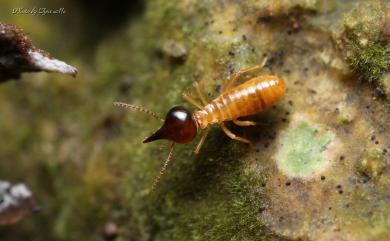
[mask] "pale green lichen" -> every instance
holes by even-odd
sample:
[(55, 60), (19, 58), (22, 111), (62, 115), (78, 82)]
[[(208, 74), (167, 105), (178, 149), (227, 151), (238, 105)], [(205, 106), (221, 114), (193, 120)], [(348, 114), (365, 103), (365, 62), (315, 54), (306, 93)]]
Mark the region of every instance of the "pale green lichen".
[(324, 133), (319, 133), (318, 129), (313, 124), (306, 121), (299, 121), (296, 127), (290, 128), (283, 133), (280, 138), (280, 148), (277, 152), (275, 157), (279, 169), (291, 177), (299, 177), (306, 178), (311, 176), (321, 170), (328, 162), (325, 152), (326, 148), (330, 141), (334, 138), (334, 134), (332, 132), (328, 131)]
[(384, 26), (385, 20), (385, 4), (379, 1), (375, 0), (373, 1), (362, 1), (356, 4), (356, 6), (345, 16), (344, 23), (345, 27), (347, 31), (351, 31), (353, 35), (357, 38), (363, 43), (369, 40), (373, 41), (377, 41), (380, 37), (381, 31)]

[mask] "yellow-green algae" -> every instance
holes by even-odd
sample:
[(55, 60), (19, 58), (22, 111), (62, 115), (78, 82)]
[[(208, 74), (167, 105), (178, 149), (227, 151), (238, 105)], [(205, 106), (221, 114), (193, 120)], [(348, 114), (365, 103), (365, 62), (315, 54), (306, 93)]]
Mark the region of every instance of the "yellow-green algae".
[[(335, 11), (323, 12), (318, 8), (324, 1), (180, 1), (149, 0), (144, 16), (130, 22), (127, 27), (101, 42), (96, 51), (95, 62), (78, 57), (80, 76), (74, 80), (60, 76), (28, 75), (21, 81), (0, 86), (1, 128), (0, 175), (12, 181), (21, 178), (31, 186), (42, 205), (41, 213), (31, 217), (18, 226), (0, 228), (1, 240), (102, 240), (103, 227), (107, 221), (114, 221), (120, 230), (115, 240), (301, 240), (387, 240), (390, 223), (388, 197), (390, 182), (387, 162), (375, 178), (368, 178), (357, 164), (362, 159), (365, 150), (377, 149), (384, 160), (388, 160), (388, 116), (383, 101), (369, 87), (358, 82), (358, 77), (349, 75), (342, 55), (332, 42), (333, 35), (327, 29), (329, 22), (344, 25), (343, 15), (355, 5), (348, 1), (338, 2)], [(266, 55), (268, 64), (259, 74), (277, 74), (286, 81), (287, 94), (276, 107), (252, 117), (262, 125), (241, 129), (229, 124), (234, 132), (251, 139), (255, 144), (251, 147), (231, 141), (218, 129), (213, 129), (199, 156), (192, 156), (193, 145), (177, 146), (172, 162), (158, 189), (152, 193), (150, 188), (168, 149), (161, 143), (142, 145), (141, 140), (157, 128), (160, 123), (140, 114), (114, 109), (111, 104), (115, 99), (142, 105), (162, 115), (173, 105), (182, 104), (181, 92), (190, 88), (192, 81), (199, 81), (210, 98), (219, 94), (230, 74), (245, 66), (260, 63)], [(313, 126), (323, 126), (334, 135), (328, 146), (331, 165), (313, 178), (308, 180), (286, 176), (276, 165), (273, 158), (278, 149), (277, 140), (282, 132), (288, 130), (294, 115), (306, 115)], [(166, 41), (175, 41), (187, 48), (187, 52), (179, 61), (162, 50)], [(39, 29), (53, 30), (65, 39), (53, 21), (36, 17), (30, 26), (39, 25)], [(54, 55), (77, 53), (58, 43)], [(56, 39), (45, 39), (45, 43), (56, 45)], [(344, 121), (345, 111), (353, 114)], [(18, 16), (10, 16), (12, 22)], [(323, 155), (320, 149), (315, 155)]]
[(383, 157), (382, 151), (380, 151), (376, 149), (365, 150), (361, 159), (357, 164), (357, 169), (360, 174), (365, 176), (368, 178), (376, 179), (381, 176), (387, 164), (385, 159)]

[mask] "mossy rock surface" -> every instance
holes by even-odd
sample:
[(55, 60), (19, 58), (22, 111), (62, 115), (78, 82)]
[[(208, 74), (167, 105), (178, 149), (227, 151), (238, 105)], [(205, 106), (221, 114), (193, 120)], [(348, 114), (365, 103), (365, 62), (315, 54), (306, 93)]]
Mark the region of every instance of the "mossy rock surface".
[[(24, 20), (5, 12), (6, 20), (32, 32), (31, 38), (40, 48), (39, 41), (50, 45), (48, 51), (79, 68), (79, 77), (75, 79), (46, 74), (26, 75), (18, 82), (10, 82), (0, 86), (0, 177), (9, 180), (23, 179), (32, 188), (43, 210), (17, 225), (0, 228), (0, 240), (103, 240), (107, 237), (105, 228), (109, 222), (117, 227), (113, 240), (172, 240), (388, 240), (390, 221), (389, 123), (388, 100), (382, 94), (387, 93), (389, 33), (388, 1), (371, 1), (370, 11), (362, 11), (369, 3), (362, 1), (239, 1), (151, 0), (144, 5), (144, 12), (97, 42), (93, 48), (79, 56), (77, 51), (78, 35), (72, 36), (66, 44), (49, 40), (51, 31), (65, 38), (58, 26), (83, 15), (75, 13), (52, 22), (38, 15), (23, 27)], [(163, 116), (174, 104), (193, 108), (181, 98), (182, 91), (194, 91), (192, 84), (197, 80), (209, 100), (219, 95), (230, 76), (241, 68), (261, 63), (267, 58), (265, 68), (250, 75), (277, 75), (285, 81), (287, 89), (285, 96), (278, 104), (264, 112), (243, 119), (258, 121), (259, 125), (251, 127), (238, 127), (228, 122), (228, 127), (235, 133), (251, 140), (253, 145), (238, 143), (226, 137), (218, 126), (213, 127), (199, 155), (191, 154), (196, 143), (176, 146), (171, 164), (156, 191), (150, 189), (168, 152), (168, 143), (161, 142), (145, 145), (141, 142), (162, 124), (144, 115), (112, 107), (113, 101), (122, 101), (144, 106)], [(364, 25), (377, 18), (382, 21), (371, 34)], [(355, 12), (368, 15), (352, 20)], [(360, 68), (367, 63), (374, 68)], [(243, 76), (240, 83), (251, 76)]]

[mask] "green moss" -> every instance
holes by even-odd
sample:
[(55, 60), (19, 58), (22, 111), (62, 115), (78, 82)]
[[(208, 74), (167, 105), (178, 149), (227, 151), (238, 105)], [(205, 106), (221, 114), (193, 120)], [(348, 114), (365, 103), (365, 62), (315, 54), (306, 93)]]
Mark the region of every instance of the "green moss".
[(319, 134), (315, 126), (311, 123), (304, 121), (298, 121), (296, 128), (290, 128), (284, 133), (280, 139), (281, 148), (277, 151), (276, 158), (279, 169), (293, 177), (309, 177), (320, 170), (328, 161), (324, 153), (329, 142), (334, 138), (334, 134), (330, 132), (326, 132), (322, 134)]
[(360, 78), (370, 81), (370, 82), (375, 81), (380, 79), (385, 72), (389, 71), (390, 65), (390, 46), (383, 46), (379, 43), (369, 42), (363, 45), (359, 42), (353, 41), (346, 46), (348, 52), (347, 57), (353, 70), (360, 74)]
[[(264, 201), (264, 196), (258, 190), (263, 179), (244, 166), (238, 159), (242, 152), (242, 144), (232, 143), (220, 143), (221, 136), (217, 136), (206, 143), (207, 145), (199, 157), (188, 163), (175, 163), (176, 167), (171, 167), (167, 176), (148, 206), (150, 222), (154, 224), (153, 230), (158, 231), (154, 235), (156, 240), (222, 240), (260, 240), (264, 237), (263, 228), (257, 221), (256, 215)], [(180, 161), (187, 157), (179, 156)]]
[(135, 163), (129, 170), (127, 181), (123, 183), (129, 198), (127, 202), (131, 208), (131, 219), (133, 223), (132, 228), (139, 226), (135, 232), (141, 233), (148, 232), (153, 240), (261, 240), (264, 236), (263, 228), (257, 221), (256, 216), (258, 211), (265, 201), (262, 193), (258, 191), (260, 184), (264, 181), (264, 177), (260, 176), (247, 167), (241, 159), (245, 145), (229, 141), (220, 131), (212, 131), (209, 138), (199, 156), (195, 157), (191, 156), (192, 146), (178, 146), (174, 153), (173, 160), (156, 191), (150, 193), (150, 187), (160, 167), (159, 160), (166, 157), (166, 152), (160, 153), (153, 144), (142, 148), (139, 153), (132, 151), (134, 155), (133, 160), (142, 156), (142, 162)]
[[(344, 21), (345, 31), (345, 47), (347, 60), (348, 60), (352, 69), (359, 74), (361, 78), (369, 81), (370, 82), (380, 80), (383, 74), (389, 71), (390, 67), (390, 45), (383, 40), (385, 36), (382, 36), (385, 27), (386, 15), (385, 10), (387, 5), (378, 1), (363, 1), (355, 6), (345, 17)], [(384, 84), (378, 83), (381, 87)]]

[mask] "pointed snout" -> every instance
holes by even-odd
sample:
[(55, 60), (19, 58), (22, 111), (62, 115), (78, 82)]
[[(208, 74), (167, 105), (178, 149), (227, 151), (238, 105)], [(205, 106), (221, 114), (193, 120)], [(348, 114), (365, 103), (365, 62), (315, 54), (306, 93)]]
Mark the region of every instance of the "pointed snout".
[(164, 138), (162, 132), (160, 128), (159, 130), (158, 130), (150, 136), (146, 138), (143, 142), (143, 143), (147, 143), (157, 140), (162, 139)]

